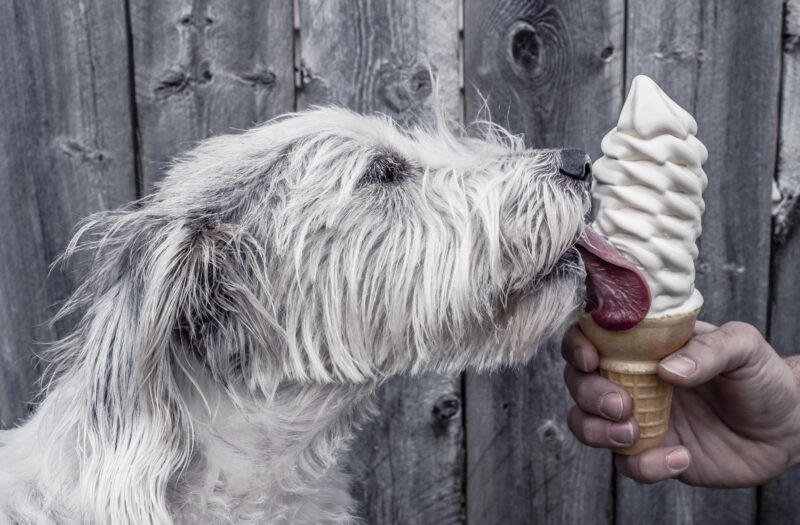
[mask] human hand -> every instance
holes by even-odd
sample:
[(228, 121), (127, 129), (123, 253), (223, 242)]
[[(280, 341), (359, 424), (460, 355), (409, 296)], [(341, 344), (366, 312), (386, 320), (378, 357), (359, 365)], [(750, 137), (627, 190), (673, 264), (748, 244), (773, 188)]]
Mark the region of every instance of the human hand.
[[(759, 484), (779, 475), (800, 460), (800, 356), (782, 359), (752, 325), (735, 322), (717, 327), (709, 323), (697, 322), (693, 335), (685, 346), (661, 361), (657, 372), (661, 379), (675, 385), (669, 426), (662, 446), (635, 456), (615, 455), (615, 464), (618, 471), (634, 480), (649, 483), (675, 477), (688, 484), (718, 487), (741, 487)], [(594, 447), (621, 448), (636, 442), (640, 430), (632, 414), (632, 399), (624, 389), (595, 373), (599, 363), (598, 351), (575, 323), (567, 331), (562, 342), (562, 354), (567, 363), (563, 377), (576, 404), (567, 415), (569, 428), (581, 442)]]

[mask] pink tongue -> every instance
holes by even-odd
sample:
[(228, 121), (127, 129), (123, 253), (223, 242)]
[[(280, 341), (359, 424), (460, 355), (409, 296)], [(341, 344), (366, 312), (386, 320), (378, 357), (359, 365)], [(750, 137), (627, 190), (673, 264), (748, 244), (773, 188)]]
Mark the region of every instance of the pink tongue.
[(638, 269), (601, 235), (587, 227), (584, 235), (576, 244), (583, 259), (587, 274), (587, 300), (585, 311), (590, 313), (597, 324), (608, 330), (620, 331), (632, 328), (644, 318), (649, 310), (651, 301), (649, 289), (645, 279)]

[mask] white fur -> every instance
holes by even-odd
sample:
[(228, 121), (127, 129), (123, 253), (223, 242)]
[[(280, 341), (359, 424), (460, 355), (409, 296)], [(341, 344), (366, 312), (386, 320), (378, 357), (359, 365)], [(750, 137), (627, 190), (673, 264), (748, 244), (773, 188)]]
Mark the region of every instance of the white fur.
[(37, 411), (24, 426), (0, 433), (0, 523), (105, 523), (349, 523), (352, 519), (346, 480), (337, 465), (354, 427), (368, 416), (377, 384), (391, 375), (429, 371), (457, 373), (468, 367), (484, 370), (527, 361), (539, 340), (552, 334), (576, 305), (583, 274), (572, 247), (582, 230), (587, 195), (581, 183), (559, 174), (554, 150), (525, 150), (520, 139), (486, 123), (479, 138), (455, 137), (440, 121), (433, 130), (400, 130), (389, 120), (331, 108), (286, 116), (244, 133), (209, 139), (172, 166), (157, 193), (125, 209), (89, 217), (66, 251), (89, 254), (87, 279), (61, 313), (81, 312), (82, 320), (71, 335), (55, 344), (49, 356), (50, 378)]

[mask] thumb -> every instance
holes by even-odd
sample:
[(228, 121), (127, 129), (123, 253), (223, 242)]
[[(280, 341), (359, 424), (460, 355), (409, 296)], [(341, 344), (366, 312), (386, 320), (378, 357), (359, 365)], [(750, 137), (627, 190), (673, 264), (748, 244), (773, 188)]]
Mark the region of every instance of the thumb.
[(758, 352), (764, 341), (757, 329), (751, 325), (739, 322), (729, 322), (717, 328), (704, 323), (698, 323), (693, 336), (683, 347), (661, 361), (658, 370), (658, 375), (666, 382), (683, 387), (693, 387), (703, 384), (722, 373), (729, 373), (758, 360)]

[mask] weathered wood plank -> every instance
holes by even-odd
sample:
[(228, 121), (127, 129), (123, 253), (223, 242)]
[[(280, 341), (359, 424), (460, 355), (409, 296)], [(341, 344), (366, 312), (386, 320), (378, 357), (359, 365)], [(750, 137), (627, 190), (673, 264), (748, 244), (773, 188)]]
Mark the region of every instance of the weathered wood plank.
[(209, 136), (248, 128), (267, 119), (294, 109), (292, 0), (226, 2), (221, 0), (182, 0), (171, 2), (154, 2), (143, 0), (130, 0), (136, 86), (136, 98), (141, 140), (141, 158), (144, 193), (148, 193), (162, 176), (165, 163), (178, 154), (190, 148), (194, 142)]
[(358, 504), (357, 514), (369, 524), (451, 524), (462, 523), (462, 494), (463, 474), (461, 444), (463, 439), (460, 382), (447, 376), (427, 374), (420, 376), (403, 376), (392, 379), (380, 391), (379, 416), (358, 433), (348, 459), (348, 466), (353, 478), (351, 491)]
[[(405, 124), (431, 118), (433, 101), (428, 65), (439, 75), (439, 90), (447, 118), (458, 120), (460, 113), (458, 62), (458, 1), (424, 2), (408, 0), (339, 2), (301, 0), (299, 16), (303, 87), (300, 106), (333, 103), (364, 112), (382, 112)], [(349, 460), (354, 479), (353, 494), (360, 504), (359, 514), (369, 524), (445, 524), (462, 522), (462, 414), (460, 408), (460, 379), (432, 375), (398, 378), (382, 387), (379, 404), (380, 415), (360, 432), (355, 441)]]
[[(770, 342), (781, 355), (796, 355), (800, 349), (800, 325), (797, 321), (797, 315), (800, 308), (800, 268), (797, 263), (800, 259), (800, 232), (797, 227), (800, 217), (800, 107), (797, 103), (800, 92), (800, 0), (786, 0), (784, 11), (782, 68), (781, 123), (779, 141), (777, 178), (784, 201), (781, 205), (774, 220), (772, 260), (772, 278), (770, 312)], [(776, 525), (795, 522), (800, 514), (800, 499), (796, 490), (800, 483), (800, 467), (796, 467), (777, 479), (764, 485), (759, 492), (759, 523), (766, 525)]]
[(493, 120), (518, 133), (524, 133), (531, 147), (580, 147), (596, 159), (600, 154), (600, 137), (614, 125), (621, 105), (623, 50), (624, 1), (611, 0), (600, 6), (582, 1), (548, 0), (536, 2), (509, 0), (491, 2), (465, 1), (465, 74), (467, 118), (474, 118), (482, 104), (481, 95), (487, 98)]
[(0, 222), (4, 229), (0, 241), (0, 370), (4, 371), (0, 385), (0, 424), (7, 427), (27, 414), (27, 406), (39, 373), (34, 362), (34, 342), (44, 342), (65, 334), (61, 325), (52, 331), (43, 324), (53, 312), (51, 306), (64, 300), (75, 286), (69, 273), (57, 271), (48, 279), (48, 266), (65, 246), (77, 221), (92, 212), (116, 206), (135, 197), (135, 180), (124, 3), (100, 2), (90, 4), (77, 0), (30, 2), (22, 0), (0, 3), (0, 123)]
[[(748, 321), (764, 332), (766, 328), (769, 274), (771, 181), (775, 160), (780, 59), (778, 38), (781, 18), (781, 0), (754, 2), (743, 0), (733, 2), (680, 0), (628, 0), (626, 86), (636, 74), (647, 74), (656, 80), (671, 97), (697, 117), (699, 136), (711, 152), (705, 168), (710, 180), (705, 196), (707, 207), (697, 269), (697, 285), (706, 299), (700, 318), (717, 324), (732, 320)], [(675, 482), (646, 486), (619, 478), (616, 493), (616, 522), (621, 523), (752, 523), (756, 514), (756, 489), (725, 491), (689, 487)]]
[(610, 452), (588, 448), (577, 442), (566, 427), (566, 414), (571, 402), (562, 381), (563, 364), (557, 343), (553, 342), (540, 349), (533, 361), (525, 368), (488, 375), (468, 373), (466, 384), (467, 460), (467, 523), (487, 524), (592, 523), (611, 523), (613, 519), (612, 468)]
[[(493, 120), (525, 135), (531, 147), (580, 147), (597, 158), (601, 136), (614, 124), (622, 101), (624, 2), (548, 1), (532, 2), (513, 0), (490, 2), (467, 0), (465, 7), (465, 82), (467, 89), (467, 119), (474, 118), (486, 96)], [(612, 519), (612, 472), (611, 453), (579, 445), (566, 427), (566, 412), (572, 404), (562, 380), (563, 364), (556, 341), (544, 346), (527, 368), (490, 375), (467, 374), (466, 388), (467, 426), (467, 523), (483, 524), (560, 523), (609, 523)]]
[(305, 107), (315, 104), (333, 103), (363, 112), (382, 112), (404, 123), (424, 120), (431, 117), (433, 106), (429, 66), (438, 74), (441, 101), (447, 116), (456, 120), (460, 115), (458, 55), (459, 51), (458, 0), (450, 0), (425, 4), (408, 0), (399, 0), (340, 2), (326, 2), (318, 0), (300, 0), (300, 51), (303, 79), (301, 104)]

